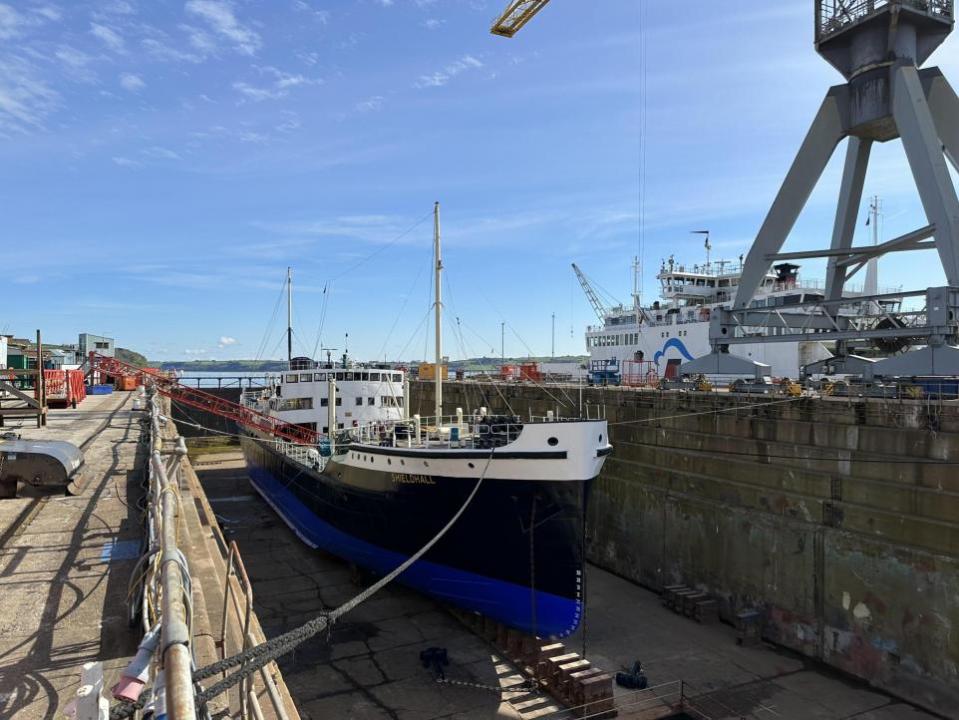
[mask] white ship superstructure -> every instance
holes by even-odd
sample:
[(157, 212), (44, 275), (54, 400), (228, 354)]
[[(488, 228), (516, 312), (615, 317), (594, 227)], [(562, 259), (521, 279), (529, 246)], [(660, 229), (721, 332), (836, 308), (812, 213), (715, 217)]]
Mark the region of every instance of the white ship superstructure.
[[(587, 327), (586, 342), (591, 361), (600, 361), (619, 370), (632, 363), (641, 368), (643, 377), (668, 377), (678, 370), (678, 364), (704, 356), (710, 352), (709, 331), (711, 314), (719, 308), (730, 306), (738, 288), (742, 270), (742, 263), (722, 260), (687, 266), (670, 259), (663, 262), (657, 277), (660, 284), (660, 299), (645, 306), (634, 291), (632, 306), (619, 306), (605, 311), (603, 325)], [(742, 344), (730, 347), (732, 354), (770, 366), (769, 375), (778, 378), (798, 378), (802, 365), (829, 358), (832, 353), (821, 341), (810, 340), (799, 342)], [(799, 274), (799, 266), (782, 262), (765, 276), (751, 306), (758, 308), (788, 307), (823, 299), (823, 283), (804, 281)]]

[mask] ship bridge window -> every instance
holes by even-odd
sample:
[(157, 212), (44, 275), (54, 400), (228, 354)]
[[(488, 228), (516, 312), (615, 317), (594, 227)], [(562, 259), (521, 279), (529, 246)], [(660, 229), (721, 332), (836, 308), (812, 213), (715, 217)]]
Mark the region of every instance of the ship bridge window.
[(730, 282), (727, 278), (723, 280), (719, 280), (719, 287), (728, 287)]
[(370, 374), (367, 372), (364, 372), (357, 374), (361, 377), (357, 378), (363, 381), (369, 381), (370, 379)]
[(353, 381), (358, 373), (348, 372), (346, 373), (345, 374), (345, 380), (348, 381)]
[(312, 380), (312, 373), (304, 373), (306, 374), (302, 374), (299, 376), (301, 382), (311, 382)]
[(370, 380), (376, 382), (380, 381), (382, 375), (378, 372), (372, 372), (374, 373), (370, 373)]
[(281, 411), (308, 410), (313, 409), (313, 398), (307, 397), (303, 398), (292, 398), (283, 400), (277, 410)]
[(340, 372), (336, 372), (338, 373), (335, 373), (335, 380), (338, 381), (342, 381), (344, 378), (344, 373)]
[(397, 383), (402, 381), (402, 377), (400, 373), (396, 373), (392, 375), (392, 381)]
[(298, 382), (298, 376), (295, 374), (289, 374), (284, 376), (284, 381), (288, 383), (294, 383)]
[(314, 377), (315, 377), (316, 382), (317, 381), (323, 382), (327, 380), (327, 374), (325, 373), (316, 373)]

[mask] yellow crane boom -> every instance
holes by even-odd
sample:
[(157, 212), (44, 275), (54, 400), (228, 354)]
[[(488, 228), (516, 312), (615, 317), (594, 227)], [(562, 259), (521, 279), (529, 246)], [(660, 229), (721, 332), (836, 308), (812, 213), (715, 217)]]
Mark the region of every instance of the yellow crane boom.
[(511, 38), (549, 2), (549, 0), (511, 0), (507, 8), (494, 22), (491, 28), (491, 34)]

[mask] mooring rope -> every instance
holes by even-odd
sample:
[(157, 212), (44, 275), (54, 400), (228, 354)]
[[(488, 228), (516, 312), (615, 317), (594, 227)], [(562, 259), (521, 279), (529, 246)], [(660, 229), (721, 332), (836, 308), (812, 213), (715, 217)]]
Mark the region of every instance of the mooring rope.
[[(194, 683), (238, 666), (239, 670), (197, 694), (197, 704), (201, 707), (272, 661), (291, 651), (304, 642), (330, 627), (338, 619), (368, 599), (395, 579), (426, 554), (454, 525), (470, 505), (481, 487), (493, 458), (495, 448), (490, 451), (483, 470), (466, 500), (439, 532), (415, 553), (384, 577), (342, 605), (329, 612), (325, 612), (297, 628), (266, 642), (196, 670), (193, 675)], [(111, 720), (121, 720), (132, 716), (143, 704), (124, 703), (113, 708), (110, 715)]]

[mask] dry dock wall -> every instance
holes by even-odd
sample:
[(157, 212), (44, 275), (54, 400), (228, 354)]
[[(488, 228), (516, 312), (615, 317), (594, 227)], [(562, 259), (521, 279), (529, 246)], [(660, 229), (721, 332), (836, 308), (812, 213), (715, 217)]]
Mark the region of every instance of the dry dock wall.
[[(821, 661), (952, 718), (959, 707), (959, 473), (952, 463), (959, 459), (959, 406), (955, 403), (909, 400), (789, 399), (709, 393), (647, 392), (607, 388), (560, 388), (462, 382), (445, 385), (444, 412), (508, 405), (520, 416), (558, 410), (564, 416), (605, 413), (615, 448), (590, 498), (588, 542), (590, 561), (653, 589), (680, 582), (701, 587), (719, 597), (722, 617), (730, 622), (741, 609), (761, 609), (766, 639)], [(432, 383), (413, 383), (410, 411), (433, 414)]]

